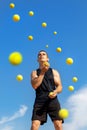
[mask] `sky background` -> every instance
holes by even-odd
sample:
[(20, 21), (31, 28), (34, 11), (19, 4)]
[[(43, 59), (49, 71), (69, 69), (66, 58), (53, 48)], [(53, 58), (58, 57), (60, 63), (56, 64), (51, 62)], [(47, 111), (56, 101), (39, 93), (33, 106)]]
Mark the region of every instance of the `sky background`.
[[(31, 122), (32, 110), (35, 97), (35, 92), (30, 83), (30, 75), (32, 71), (38, 68), (37, 55), (38, 51), (43, 49), (48, 52), (51, 67), (59, 71), (61, 78), (63, 89), (62, 93), (58, 95), (59, 100), (62, 108), (65, 108), (69, 110), (69, 117), (65, 121), (63, 125), (63, 129), (66, 130), (70, 129), (71, 130), (86, 130), (87, 128), (87, 80), (87, 21), (87, 1), (85, 0), (27, 0), (0, 0), (0, 130), (30, 130)], [(10, 64), (8, 58), (10, 54), (15, 51), (17, 51), (21, 53), (23, 57), (23, 61), (19, 66), (14, 66)], [(40, 127), (40, 130), (49, 130), (47, 129), (53, 130), (54, 128), (52, 123), (49, 117), (47, 123)], [(19, 22), (13, 22), (12, 18), (14, 14), (19, 14), (21, 18)], [(73, 58), (74, 62), (72, 65), (67, 65), (65, 59), (69, 57)], [(23, 74), (23, 80), (20, 82), (15, 79), (18, 74)], [(68, 89), (69, 84), (74, 86), (74, 92), (70, 92)], [(56, 52), (56, 47), (62, 47), (62, 52), (60, 53)], [(30, 10), (34, 11), (34, 16), (30, 17), (28, 13)], [(15, 8), (11, 9), (9, 6), (10, 2), (15, 4)], [(78, 82), (72, 82), (72, 77), (78, 77)], [(41, 27), (42, 22), (48, 23), (46, 28)], [(31, 35), (35, 38), (31, 41), (29, 41), (28, 38), (29, 35)], [(52, 34), (54, 31), (58, 31), (57, 35)], [(48, 48), (45, 46), (48, 45)]]

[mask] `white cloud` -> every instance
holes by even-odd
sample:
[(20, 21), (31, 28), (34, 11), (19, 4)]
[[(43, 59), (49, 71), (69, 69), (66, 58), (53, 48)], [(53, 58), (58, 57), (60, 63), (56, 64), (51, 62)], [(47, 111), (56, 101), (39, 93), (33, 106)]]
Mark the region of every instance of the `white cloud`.
[(0, 130), (13, 130), (13, 127), (11, 126), (5, 126), (5, 127)]
[[(1, 121), (0, 119), (0, 124), (4, 124), (5, 123), (13, 120), (20, 117), (24, 116), (28, 108), (27, 106), (23, 105), (21, 105), (21, 108), (10, 117), (2, 117)], [(5, 129), (8, 130), (10, 129)]]
[(86, 85), (82, 87), (83, 88), (79, 90), (68, 98), (67, 103), (68, 104), (66, 104), (70, 114), (68, 118), (69, 118), (69, 122), (67, 123), (65, 123), (63, 124), (64, 130), (69, 130), (67, 129), (74, 130), (79, 130), (83, 128), (87, 127), (87, 85)]

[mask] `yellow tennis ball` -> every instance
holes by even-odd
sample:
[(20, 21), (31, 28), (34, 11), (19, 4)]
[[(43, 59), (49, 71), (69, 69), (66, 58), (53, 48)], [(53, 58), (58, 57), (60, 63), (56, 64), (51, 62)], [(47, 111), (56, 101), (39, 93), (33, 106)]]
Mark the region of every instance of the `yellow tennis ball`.
[(23, 80), (23, 76), (20, 74), (16, 76), (16, 78), (18, 81), (22, 81)]
[(60, 118), (64, 119), (68, 117), (69, 115), (69, 113), (67, 109), (60, 109), (58, 113)]
[(49, 96), (53, 95), (53, 92), (49, 92)]
[(69, 65), (73, 64), (73, 59), (71, 58), (67, 58), (66, 61), (67, 64)]
[(55, 35), (58, 33), (55, 31), (52, 33)]
[(30, 40), (33, 40), (33, 36), (29, 35), (31, 36), (28, 36), (29, 41)]
[(21, 64), (21, 63), (23, 59), (22, 54), (18, 52), (14, 52), (10, 54), (9, 57), (9, 62), (13, 65), (17, 65)]
[(46, 49), (47, 48), (50, 46), (46, 45)]
[(14, 14), (16, 15), (13, 15), (13, 21), (18, 22), (20, 20), (20, 16), (18, 14)]
[(47, 62), (45, 62), (42, 64), (48, 67), (51, 65)]
[(57, 52), (61, 52), (62, 50), (59, 46), (56, 50)]
[(69, 91), (74, 91), (74, 86), (70, 85), (68, 88)]
[(15, 4), (14, 3), (10, 3), (10, 8), (14, 8), (15, 6)]
[(47, 25), (46, 21), (45, 23), (44, 21), (42, 24), (42, 27), (46, 27)]
[(31, 10), (29, 13), (30, 16), (33, 16), (34, 14), (33, 10), (32, 12)]
[(77, 77), (73, 77), (72, 80), (73, 82), (77, 82), (78, 80), (78, 78)]

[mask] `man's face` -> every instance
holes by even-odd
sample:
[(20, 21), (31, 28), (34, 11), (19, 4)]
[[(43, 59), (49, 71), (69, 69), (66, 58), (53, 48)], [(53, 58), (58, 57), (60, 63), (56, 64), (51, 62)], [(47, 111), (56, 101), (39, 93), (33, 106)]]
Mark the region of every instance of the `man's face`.
[(40, 53), (39, 51), (38, 58), (38, 62), (44, 62), (49, 60), (49, 59), (46, 52), (42, 51)]

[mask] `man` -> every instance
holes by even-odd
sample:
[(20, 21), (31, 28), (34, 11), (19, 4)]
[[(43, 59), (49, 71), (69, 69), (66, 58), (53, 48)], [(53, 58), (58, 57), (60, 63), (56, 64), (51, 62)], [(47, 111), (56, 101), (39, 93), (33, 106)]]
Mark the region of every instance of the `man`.
[[(62, 126), (63, 120), (59, 117), (58, 113), (60, 109), (60, 104), (57, 98), (57, 94), (61, 93), (62, 91), (62, 86), (60, 77), (58, 72), (55, 70), (51, 68), (50, 67), (48, 61), (49, 61), (48, 54), (47, 55), (46, 51), (43, 50), (39, 51), (38, 56), (39, 68), (31, 73), (31, 82), (32, 86), (35, 90), (36, 92), (36, 96), (33, 108), (32, 121), (31, 130), (38, 130), (41, 124), (42, 126), (47, 120), (47, 114), (49, 115), (54, 125), (55, 129), (56, 130), (62, 130)], [(47, 64), (44, 64), (45, 63)]]

